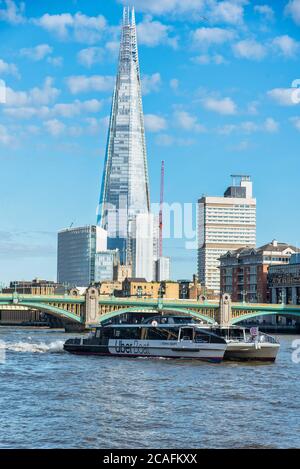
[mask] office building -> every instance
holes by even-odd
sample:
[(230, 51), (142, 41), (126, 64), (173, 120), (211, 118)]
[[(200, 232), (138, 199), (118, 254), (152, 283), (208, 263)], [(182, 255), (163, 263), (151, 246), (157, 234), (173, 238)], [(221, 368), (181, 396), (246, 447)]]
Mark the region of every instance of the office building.
[(128, 7), (125, 7), (123, 13), (123, 24), (122, 28), (118, 70), (113, 96), (103, 176), (101, 190), (97, 224), (103, 227), (108, 233), (108, 249), (119, 249), (122, 264), (130, 264), (132, 260), (132, 249), (131, 242), (133, 236), (132, 229), (136, 215), (140, 213), (148, 213), (150, 209), (150, 201), (146, 150), (140, 74), (139, 65), (134, 8), (130, 12)]
[(155, 262), (155, 280), (158, 281), (170, 280), (170, 258), (168, 257), (159, 257)]
[(58, 282), (70, 286), (77, 286), (84, 287), (95, 281), (95, 256), (96, 252), (107, 250), (106, 242), (107, 236), (106, 231), (98, 226), (92, 225), (88, 225), (83, 227), (77, 227), (61, 230), (58, 234), (58, 249), (57, 272)]
[(270, 291), (271, 303), (281, 303), (297, 305), (300, 305), (300, 256), (299, 249), (297, 249), (297, 253), (291, 255), (288, 263), (285, 263), (281, 265), (273, 265), (269, 267), (268, 276), (268, 287)]
[(149, 282), (154, 279), (154, 243), (153, 239), (154, 233), (154, 215), (149, 213), (137, 214), (132, 225), (133, 230), (132, 251), (133, 273), (134, 277), (145, 278)]
[(220, 263), (219, 258), (229, 250), (234, 250), (246, 246), (255, 247), (256, 243), (256, 200), (252, 195), (252, 183), (249, 176), (232, 176), (233, 181), (231, 186), (226, 190), (223, 197), (204, 196), (198, 200), (198, 276), (199, 280), (203, 286), (216, 292), (220, 292), (220, 272), (219, 267)]
[(114, 267), (119, 264), (119, 254), (118, 250), (106, 250), (100, 251), (95, 253), (95, 275), (94, 280), (95, 282), (112, 281), (114, 276)]

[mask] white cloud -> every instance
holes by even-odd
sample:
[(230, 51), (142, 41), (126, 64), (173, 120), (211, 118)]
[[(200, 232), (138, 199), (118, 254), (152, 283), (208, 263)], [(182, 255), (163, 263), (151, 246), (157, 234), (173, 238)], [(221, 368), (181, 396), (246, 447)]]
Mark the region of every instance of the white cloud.
[(56, 67), (58, 67), (62, 66), (63, 62), (63, 57), (59, 56), (55, 57), (49, 57), (47, 58), (47, 62)]
[(5, 1), (1, 4), (5, 3), (5, 8), (1, 8), (0, 11), (0, 21), (5, 21), (12, 24), (19, 24), (25, 21), (24, 13), (25, 7), (25, 2), (20, 2), (18, 6), (13, 0), (3, 0)]
[(6, 91), (6, 106), (19, 106), (21, 107), (33, 105), (46, 105), (53, 101), (57, 98), (60, 93), (58, 89), (53, 86), (53, 80), (51, 77), (47, 77), (44, 82), (42, 88), (35, 87), (27, 91), (15, 91), (7, 86)]
[(265, 57), (266, 53), (266, 49), (263, 45), (252, 39), (248, 39), (240, 41), (233, 45), (233, 50), (236, 57), (255, 60), (260, 60)]
[(16, 65), (12, 63), (8, 63), (0, 59), (0, 74), (9, 74), (17, 76), (19, 76), (19, 74), (18, 69)]
[(290, 120), (293, 124), (295, 128), (299, 131), (300, 131), (300, 117), (296, 116), (298, 117), (292, 117)]
[(239, 124), (228, 124), (223, 126), (218, 129), (218, 133), (225, 135), (228, 135), (234, 132), (249, 134), (260, 131), (270, 133), (276, 133), (279, 129), (279, 124), (273, 117), (267, 117), (262, 123), (258, 123), (251, 121), (246, 121)]
[(247, 108), (247, 112), (250, 114), (257, 114), (258, 111), (257, 108), (259, 104), (259, 102), (257, 101), (252, 101), (248, 104)]
[(279, 123), (272, 118), (271, 119), (270, 117), (266, 119), (264, 123), (264, 129), (268, 132), (270, 133), (274, 133), (278, 131), (279, 127)]
[(211, 21), (232, 24), (237, 25), (243, 23), (243, 18), (244, 10), (243, 5), (247, 3), (247, 1), (239, 0), (241, 1), (228, 0), (230, 1), (213, 1), (209, 2), (212, 8), (208, 16)]
[(90, 99), (92, 100), (82, 101), (76, 100), (71, 103), (57, 103), (51, 109), (47, 106), (35, 107), (31, 106), (25, 107), (9, 107), (4, 109), (4, 113), (8, 116), (19, 119), (30, 119), (34, 117), (41, 119), (48, 119), (56, 117), (71, 118), (78, 116), (84, 113), (97, 113), (101, 109), (102, 105), (101, 101), (94, 99)]
[(20, 51), (21, 56), (24, 56), (34, 61), (39, 61), (45, 58), (45, 57), (53, 52), (53, 48), (47, 44), (40, 44), (32, 48), (22, 48)]
[(173, 91), (177, 91), (179, 87), (179, 80), (175, 78), (174, 78), (172, 79), (171, 79), (169, 83), (171, 88)]
[(95, 64), (100, 63), (103, 61), (103, 56), (104, 52), (102, 48), (98, 47), (89, 47), (78, 52), (77, 57), (78, 62), (82, 65), (88, 68)]
[(251, 146), (249, 141), (248, 140), (244, 140), (235, 145), (234, 145), (230, 148), (232, 151), (236, 151), (240, 152), (241, 151), (245, 151), (249, 149), (250, 147)]
[[(181, 18), (187, 19), (208, 20), (214, 23), (241, 24), (243, 21), (243, 5), (247, 3), (247, 0), (228, 0), (226, 1), (212, 0), (135, 0), (134, 4), (136, 9), (139, 11), (149, 13), (156, 15), (170, 15)], [(124, 5), (128, 4), (128, 0), (117, 0)]]
[(52, 113), (59, 116), (64, 117), (73, 117), (79, 115), (84, 112), (95, 113), (100, 110), (102, 105), (101, 101), (94, 99), (85, 101), (81, 102), (82, 101), (77, 100), (72, 103), (57, 103), (53, 108)]
[(24, 120), (33, 118), (34, 117), (45, 118), (49, 117), (50, 112), (48, 107), (44, 106), (37, 108), (30, 106), (25, 106), (23, 107), (12, 107), (4, 108), (4, 114), (12, 118), (17, 119), (24, 119)]
[(204, 126), (198, 123), (197, 117), (196, 117), (185, 111), (176, 111), (174, 114), (176, 125), (185, 130), (199, 132), (201, 132), (206, 131), (205, 130)]
[(119, 41), (113, 40), (112, 41), (108, 41), (105, 45), (106, 50), (112, 54), (116, 55), (118, 53), (120, 44)]
[(212, 45), (222, 44), (233, 39), (235, 35), (232, 31), (226, 29), (215, 27), (203, 27), (199, 28), (192, 32), (192, 37), (194, 45), (196, 45), (203, 48)]
[(285, 13), (289, 16), (291, 16), (295, 23), (299, 25), (300, 25), (300, 0), (290, 0), (286, 6), (285, 9)]
[(161, 134), (156, 137), (155, 141), (157, 145), (162, 146), (189, 146), (195, 144), (195, 139), (189, 138), (175, 137), (171, 135), (167, 134)]
[(55, 137), (60, 135), (64, 132), (65, 128), (65, 125), (60, 121), (56, 119), (52, 119), (45, 122), (44, 121), (44, 126), (47, 132), (51, 135)]
[(202, 100), (202, 103), (205, 108), (211, 111), (217, 112), (217, 113), (225, 115), (232, 115), (236, 113), (236, 105), (233, 100), (229, 97), (221, 98), (219, 99), (211, 97), (207, 97)]
[(162, 24), (161, 22), (152, 20), (152, 17), (147, 15), (143, 20), (143, 21), (137, 24), (137, 30), (138, 40), (139, 44), (143, 44), (152, 47), (156, 46), (160, 44), (165, 44), (169, 45), (174, 48), (178, 47), (177, 46), (177, 41), (176, 37), (169, 37), (169, 33), (172, 29), (172, 27)]
[[(151, 13), (156, 14), (178, 13), (197, 12), (201, 11), (204, 5), (205, 0), (153, 0), (135, 0), (134, 4), (136, 9), (139, 11)], [(121, 3), (127, 5), (129, 1), (125, 0), (117, 0)]]
[(51, 33), (53, 33), (61, 39), (73, 38), (76, 41), (84, 43), (92, 44), (100, 40), (101, 37), (107, 26), (106, 19), (101, 15), (93, 17), (87, 16), (79, 12), (77, 12), (74, 16), (69, 13), (65, 13), (53, 15), (48, 14), (48, 13), (37, 19), (32, 20), (34, 24), (39, 26)]
[(292, 106), (298, 104), (295, 100), (294, 98), (295, 88), (274, 88), (276, 89), (269, 90), (267, 93), (268, 97), (270, 98), (278, 104), (284, 106)]
[(213, 64), (218, 65), (227, 63), (226, 59), (221, 55), (219, 54), (211, 54), (213, 55), (205, 54), (201, 54), (201, 55), (194, 57), (191, 59), (194, 63), (198, 64), (203, 65)]
[(274, 11), (270, 6), (265, 4), (266, 5), (255, 5), (254, 7), (254, 11), (257, 12), (267, 19), (268, 21), (272, 21), (274, 18)]
[(150, 132), (158, 132), (162, 130), (166, 129), (167, 125), (166, 119), (160, 116), (152, 114), (146, 114), (144, 117), (146, 130)]
[(114, 84), (115, 78), (112, 76), (108, 76), (94, 75), (90, 76), (80, 75), (75, 76), (71, 76), (66, 79), (67, 85), (69, 89), (72, 94), (77, 94), (82, 92), (99, 91), (108, 91), (112, 89)]
[(283, 56), (288, 57), (294, 57), (298, 52), (300, 48), (300, 42), (296, 41), (291, 37), (287, 35), (281, 35), (283, 36), (278, 36), (273, 39), (272, 43), (275, 47)]
[(155, 73), (151, 75), (143, 75), (142, 80), (142, 91), (144, 95), (148, 94), (152, 92), (158, 92), (160, 88), (162, 80), (161, 79), (160, 73)]
[(0, 144), (7, 145), (8, 145), (12, 142), (12, 138), (9, 134), (7, 129), (4, 125), (0, 124)]

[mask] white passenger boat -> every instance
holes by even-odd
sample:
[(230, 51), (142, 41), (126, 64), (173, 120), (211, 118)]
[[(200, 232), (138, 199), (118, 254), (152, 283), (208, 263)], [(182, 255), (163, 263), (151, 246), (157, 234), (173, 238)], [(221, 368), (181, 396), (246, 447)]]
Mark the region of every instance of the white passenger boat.
[[(228, 328), (220, 328), (220, 335), (226, 339), (227, 347), (224, 357), (227, 360), (250, 360), (257, 361), (272, 362), (276, 360), (276, 357), (280, 347), (280, 343), (273, 337), (265, 333), (261, 333), (257, 328), (251, 328), (249, 334), (245, 327), (234, 327), (234, 326), (228, 330)], [(251, 329), (255, 329), (255, 331), (251, 331)]]
[[(203, 330), (207, 330), (225, 339), (227, 346), (224, 356), (224, 360), (262, 361), (267, 362), (271, 362), (275, 361), (280, 345), (279, 341), (272, 336), (265, 333), (260, 332), (257, 327), (247, 328), (240, 326), (231, 326), (209, 325), (203, 324), (200, 326)], [(195, 321), (192, 317), (184, 316), (167, 315), (161, 316), (158, 315), (149, 320), (154, 320), (167, 324), (184, 323), (188, 324), (195, 323)]]
[(84, 337), (67, 340), (64, 345), (64, 349), (70, 353), (99, 355), (103, 356), (108, 355), (126, 357), (155, 357), (196, 359), (214, 362), (219, 362), (223, 359), (227, 344), (225, 339), (214, 333), (208, 330), (203, 329), (196, 324), (169, 324), (158, 322), (155, 319), (149, 323), (135, 324), (111, 324), (98, 326), (95, 331), (89, 338)]

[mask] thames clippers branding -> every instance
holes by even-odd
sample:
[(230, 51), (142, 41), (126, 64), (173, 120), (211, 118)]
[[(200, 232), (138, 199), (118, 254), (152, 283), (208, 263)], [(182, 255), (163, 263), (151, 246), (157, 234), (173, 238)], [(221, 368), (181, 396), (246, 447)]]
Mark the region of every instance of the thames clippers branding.
[(120, 340), (110, 340), (109, 343), (109, 351), (112, 353), (122, 354), (135, 355), (150, 355), (149, 346), (149, 342), (144, 341), (132, 340), (125, 340), (125, 341), (118, 339)]

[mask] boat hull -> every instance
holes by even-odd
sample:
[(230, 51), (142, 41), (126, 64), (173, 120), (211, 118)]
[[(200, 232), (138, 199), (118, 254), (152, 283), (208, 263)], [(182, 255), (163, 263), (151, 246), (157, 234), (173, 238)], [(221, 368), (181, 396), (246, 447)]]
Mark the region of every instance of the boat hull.
[(176, 342), (169, 342), (151, 343), (152, 341), (145, 342), (140, 340), (130, 341), (110, 340), (107, 345), (86, 344), (82, 341), (78, 344), (71, 344), (65, 343), (64, 350), (74, 354), (108, 356), (128, 357), (161, 358), (188, 359), (195, 359), (217, 363), (222, 361), (226, 348), (226, 344), (198, 344), (194, 343), (188, 344), (184, 344)]
[(259, 343), (261, 344), (242, 342), (242, 343), (239, 342), (235, 343), (228, 343), (226, 351), (224, 355), (224, 360), (236, 360), (249, 361), (247, 360), (259, 361), (274, 362), (280, 347), (280, 345), (276, 343)]

